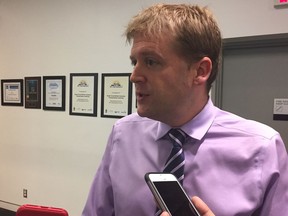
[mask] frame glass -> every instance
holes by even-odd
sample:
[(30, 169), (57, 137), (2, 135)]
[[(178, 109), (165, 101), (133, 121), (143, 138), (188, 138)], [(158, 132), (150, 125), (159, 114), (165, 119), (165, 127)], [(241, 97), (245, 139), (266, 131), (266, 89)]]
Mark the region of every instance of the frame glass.
[(71, 73), (70, 76), (70, 102), (69, 111), (70, 115), (93, 116), (97, 116), (97, 106), (98, 84), (98, 74), (96, 73)]
[(28, 108), (41, 109), (41, 77), (26, 77), (24, 78), (25, 82), (25, 108)]
[(9, 79), (5, 80), (1, 80), (1, 104), (4, 106), (23, 106), (23, 79)]
[(102, 74), (102, 79), (101, 112), (101, 117), (120, 118), (125, 116), (131, 114), (132, 98), (132, 84), (130, 81), (130, 73), (109, 73), (105, 74)]
[(44, 110), (48, 110), (65, 111), (65, 107), (66, 85), (66, 77), (64, 76), (44, 76), (43, 79), (43, 108)]

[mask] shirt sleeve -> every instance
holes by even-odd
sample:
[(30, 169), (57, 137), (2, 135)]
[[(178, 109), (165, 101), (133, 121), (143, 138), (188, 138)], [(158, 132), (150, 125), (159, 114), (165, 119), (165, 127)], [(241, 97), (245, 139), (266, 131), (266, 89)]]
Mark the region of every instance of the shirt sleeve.
[(288, 161), (287, 152), (284, 144), (280, 136), (281, 135), (275, 135), (271, 140), (269, 144), (264, 147), (262, 174), (262, 185), (260, 185), (263, 193), (263, 202), (261, 206), (258, 210), (255, 215), (264, 216), (287, 215), (288, 209)]
[(111, 154), (113, 147), (113, 131), (109, 137), (106, 149), (105, 151), (100, 165), (95, 176), (90, 189), (87, 201), (82, 212), (82, 216), (114, 216), (113, 190), (112, 188), (111, 181), (109, 173), (109, 169), (111, 158)]

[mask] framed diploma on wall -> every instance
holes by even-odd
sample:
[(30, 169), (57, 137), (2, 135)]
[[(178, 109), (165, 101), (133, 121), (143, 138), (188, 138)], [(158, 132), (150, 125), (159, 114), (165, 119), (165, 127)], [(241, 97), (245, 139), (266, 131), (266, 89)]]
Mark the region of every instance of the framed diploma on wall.
[(101, 117), (120, 118), (125, 116), (131, 114), (132, 104), (132, 84), (130, 81), (130, 73), (107, 73), (102, 75), (102, 81), (101, 104)]
[(4, 106), (23, 106), (23, 79), (9, 79), (5, 80), (1, 80), (1, 104)]
[(70, 76), (70, 100), (69, 113), (70, 115), (91, 116), (97, 116), (97, 106), (98, 84), (98, 74), (96, 73), (71, 73)]
[(43, 79), (43, 108), (44, 110), (48, 110), (65, 111), (66, 84), (66, 77), (64, 76), (44, 76)]
[(26, 77), (24, 78), (25, 88), (25, 108), (40, 109), (41, 109), (41, 77)]

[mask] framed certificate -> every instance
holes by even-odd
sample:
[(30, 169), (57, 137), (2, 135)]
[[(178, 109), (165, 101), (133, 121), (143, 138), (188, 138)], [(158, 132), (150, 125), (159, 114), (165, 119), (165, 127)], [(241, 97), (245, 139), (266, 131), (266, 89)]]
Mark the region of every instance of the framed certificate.
[(10, 106), (23, 106), (23, 79), (12, 79), (8, 80), (1, 80), (1, 104), (5, 106), (5, 105)]
[(70, 115), (95, 116), (97, 116), (97, 106), (98, 84), (98, 74), (96, 73), (71, 73), (70, 76), (70, 102), (69, 111)]
[(108, 73), (110, 74), (102, 74), (102, 81), (101, 104), (101, 117), (120, 118), (125, 116), (131, 113), (132, 99), (132, 84), (130, 81), (130, 73), (112, 73), (114, 74)]
[(26, 77), (24, 78), (25, 84), (25, 108), (28, 108), (41, 109), (41, 77)]
[(66, 77), (64, 76), (44, 76), (43, 79), (43, 108), (44, 110), (48, 110), (65, 111), (65, 99), (66, 93), (65, 95), (66, 83)]

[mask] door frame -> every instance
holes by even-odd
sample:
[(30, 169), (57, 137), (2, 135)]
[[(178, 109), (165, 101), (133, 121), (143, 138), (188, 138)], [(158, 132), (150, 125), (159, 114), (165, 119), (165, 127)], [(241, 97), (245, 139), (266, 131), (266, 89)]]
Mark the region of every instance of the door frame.
[(218, 75), (212, 87), (211, 95), (212, 99), (214, 102), (215, 106), (222, 108), (223, 84), (223, 76), (225, 57), (224, 59), (225, 53), (225, 51), (229, 50), (238, 49), (247, 49), (254, 48), (271, 47), (288, 46), (288, 33), (283, 33), (279, 34), (264, 35), (256, 36), (250, 36), (244, 37), (230, 38), (224, 39), (222, 40), (223, 44), (222, 53), (222, 63), (219, 70)]

